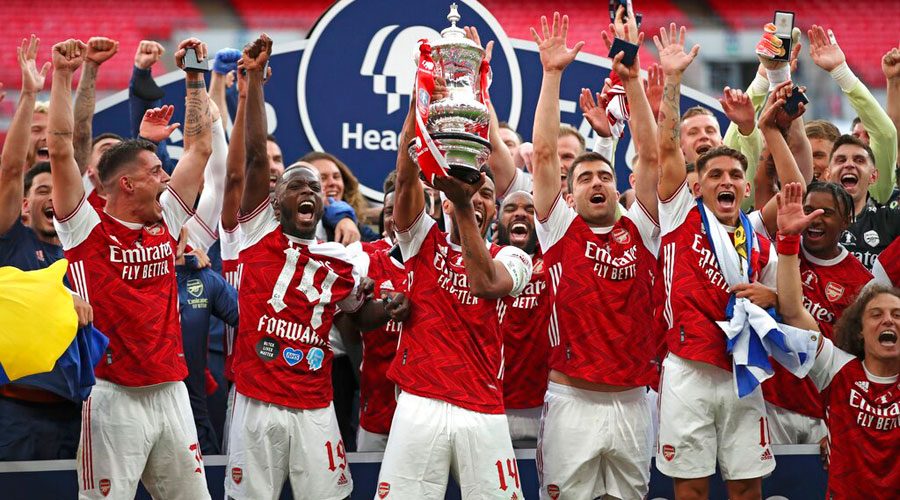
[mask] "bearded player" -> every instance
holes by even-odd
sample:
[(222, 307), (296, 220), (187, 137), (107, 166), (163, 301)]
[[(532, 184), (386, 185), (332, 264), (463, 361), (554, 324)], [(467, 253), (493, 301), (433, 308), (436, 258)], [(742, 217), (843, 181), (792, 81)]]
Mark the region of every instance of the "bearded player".
[[(819, 343), (815, 362), (808, 375), (820, 392), (821, 405), (827, 409), (826, 419), (829, 435), (830, 459), (827, 498), (839, 499), (866, 498), (881, 500), (896, 499), (900, 494), (900, 471), (897, 467), (896, 451), (900, 445), (900, 392), (897, 387), (900, 370), (900, 290), (882, 285), (875, 285), (864, 289), (854, 303), (847, 308), (835, 326), (835, 340), (813, 333)], [(817, 332), (820, 324), (802, 304), (805, 300), (798, 256), (800, 249), (800, 236), (821, 213), (821, 209), (807, 213), (803, 205), (800, 184), (788, 184), (778, 196), (778, 250), (777, 283), (779, 311), (786, 323)]]
[[(647, 494), (652, 450), (652, 425), (645, 387), (657, 376), (654, 363), (656, 340), (652, 327), (651, 291), (659, 229), (656, 220), (656, 130), (650, 107), (641, 83), (639, 60), (624, 66), (620, 52), (612, 62), (625, 87), (632, 113), (631, 128), (641, 155), (635, 169), (637, 201), (623, 217), (617, 219), (616, 175), (608, 159), (597, 153), (585, 153), (572, 162), (567, 180), (569, 193), (564, 200), (559, 184), (560, 166), (556, 150), (559, 113), (560, 82), (563, 70), (573, 61), (583, 42), (570, 49), (565, 46), (569, 19), (554, 12), (552, 28), (542, 16), (542, 37), (532, 28), (532, 36), (538, 44), (544, 72), (540, 97), (535, 115), (534, 146), (534, 197), (538, 236), (550, 282), (551, 316), (549, 330), (551, 371), (543, 411), (537, 456), (542, 499), (611, 497), (640, 498)], [(627, 30), (621, 25), (621, 36), (638, 43), (643, 39), (632, 20)]]
[[(450, 177), (436, 178), (433, 185), (448, 197), (442, 206), (452, 223), (451, 234), (441, 233), (435, 221), (426, 214), (424, 193), (417, 166), (402, 147), (399, 151), (393, 221), (408, 277), (408, 292), (412, 301), (419, 305), (404, 322), (402, 336), (388, 375), (400, 391), (379, 478), (378, 499), (443, 499), (450, 471), (456, 478), (465, 499), (495, 498), (506, 500), (523, 497), (503, 404), (503, 347), (497, 312), (499, 299), (521, 293), (531, 278), (531, 259), (518, 248), (493, 246), (483, 239), (496, 212), (493, 181), (483, 174), (477, 184), (469, 185)], [(414, 138), (415, 106), (411, 106), (401, 136), (404, 145)], [(446, 93), (446, 87), (436, 86), (433, 100)]]
[[(71, 82), (73, 72), (81, 66), (87, 50), (80, 40), (69, 40), (53, 46), (54, 81), (51, 92), (48, 145), (52, 163), (54, 223), (69, 263), (69, 278), (78, 293), (94, 307), (94, 325), (110, 338), (109, 348), (95, 369), (97, 384), (83, 407), (83, 426), (76, 465), (79, 476), (79, 499), (133, 498), (140, 479), (155, 498), (209, 498), (187, 391), (183, 381), (188, 374), (182, 350), (174, 260), (177, 235), (190, 216), (211, 150), (211, 122), (204, 79), (200, 73), (186, 73), (185, 150), (171, 178), (163, 170), (153, 145), (143, 140), (126, 140), (103, 153), (97, 171), (108, 199), (104, 211), (98, 212), (86, 199), (81, 175), (74, 158)], [(186, 49), (193, 49), (204, 59), (207, 47), (195, 38), (182, 41), (175, 55), (177, 65), (182, 68)]]
[(360, 275), (343, 246), (332, 243), (318, 244), (314, 232), (324, 210), (323, 190), (318, 174), (305, 166), (290, 168), (276, 181), (275, 200), (280, 212), (277, 217), (269, 197), (269, 163), (266, 152), (266, 117), (263, 90), (263, 72), (271, 54), (272, 42), (265, 34), (244, 48), (243, 65), (248, 74), (245, 124), (246, 170), (239, 222), (244, 236), (239, 260), (250, 268), (242, 274), (239, 295), (241, 318), (233, 363), (236, 390), (229, 442), (230, 452), (226, 477), (226, 493), (236, 500), (278, 498), (285, 480), (289, 477), (295, 499), (346, 499), (352, 490), (352, 482), (332, 403), (331, 371), (332, 353), (328, 340), (334, 314), (339, 310), (351, 315), (363, 328), (380, 326), (388, 320), (383, 306), (362, 296)]

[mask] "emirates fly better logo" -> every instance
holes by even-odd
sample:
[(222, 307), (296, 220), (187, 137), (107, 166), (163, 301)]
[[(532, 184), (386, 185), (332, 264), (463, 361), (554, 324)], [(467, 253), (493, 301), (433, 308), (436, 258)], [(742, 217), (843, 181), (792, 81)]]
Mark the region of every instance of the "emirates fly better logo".
[[(361, 182), (363, 194), (379, 200), (383, 179), (395, 167), (398, 148), (407, 146), (398, 144), (398, 135), (409, 107), (415, 80), (418, 41), (423, 38), (434, 42), (440, 38), (440, 31), (450, 25), (446, 18), (452, 0), (422, 0), (413, 4), (403, 0), (340, 0), (319, 19), (310, 35), (299, 66), (298, 83), (298, 104), (302, 125), (313, 149), (335, 154), (351, 167)], [(498, 23), (485, 7), (473, 0), (456, 0), (461, 17), (460, 26), (476, 26), (483, 42), (494, 40), (495, 46), (491, 63), (493, 73), (491, 97), (500, 117), (515, 127), (518, 123), (522, 99), (521, 78), (513, 47)]]

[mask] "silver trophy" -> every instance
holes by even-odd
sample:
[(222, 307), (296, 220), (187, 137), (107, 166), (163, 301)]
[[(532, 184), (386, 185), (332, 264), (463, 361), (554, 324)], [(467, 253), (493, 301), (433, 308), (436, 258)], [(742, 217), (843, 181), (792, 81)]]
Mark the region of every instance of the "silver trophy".
[[(452, 25), (441, 32), (441, 39), (431, 41), (435, 77), (444, 78), (450, 96), (430, 103), (425, 126), (435, 143), (443, 152), (452, 176), (469, 183), (476, 183), (480, 177), (480, 169), (486, 162), (491, 152), (490, 142), (473, 132), (486, 129), (489, 123), (489, 110), (483, 103), (480, 74), (481, 63), (484, 56), (484, 50), (465, 36), (464, 30), (456, 25), (461, 18), (454, 2), (447, 17)], [(415, 140), (408, 147), (410, 156), (416, 161)]]

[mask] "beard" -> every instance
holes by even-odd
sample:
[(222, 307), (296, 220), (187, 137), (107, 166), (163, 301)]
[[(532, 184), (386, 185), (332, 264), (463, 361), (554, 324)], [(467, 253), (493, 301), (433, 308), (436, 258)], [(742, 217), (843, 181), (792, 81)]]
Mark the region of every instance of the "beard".
[[(530, 255), (533, 255), (537, 247), (538, 241), (536, 232), (533, 228), (529, 233), (528, 239), (526, 241), (524, 247), (519, 248)], [(498, 243), (503, 246), (508, 246), (512, 245), (510, 238), (510, 234), (506, 226), (502, 225), (498, 225)]]

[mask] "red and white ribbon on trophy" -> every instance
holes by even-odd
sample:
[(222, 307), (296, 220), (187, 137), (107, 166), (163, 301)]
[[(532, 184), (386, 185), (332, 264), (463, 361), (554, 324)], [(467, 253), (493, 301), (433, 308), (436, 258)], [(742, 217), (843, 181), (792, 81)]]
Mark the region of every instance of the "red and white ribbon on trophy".
[(415, 126), (417, 162), (427, 181), (432, 184), (435, 177), (443, 177), (449, 175), (449, 167), (443, 153), (438, 147), (429, 134), (425, 125), (428, 115), (428, 111), (435, 85), (434, 78), (434, 71), (435, 65), (431, 56), (431, 47), (426, 40), (420, 40), (418, 66), (416, 77), (416, 83), (413, 97), (416, 101), (416, 122)]

